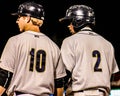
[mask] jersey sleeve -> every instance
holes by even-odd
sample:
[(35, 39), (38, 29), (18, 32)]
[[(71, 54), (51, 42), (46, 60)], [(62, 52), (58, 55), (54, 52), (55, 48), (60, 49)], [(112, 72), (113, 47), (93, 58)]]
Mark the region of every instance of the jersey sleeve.
[(118, 66), (115, 58), (113, 58), (113, 66), (112, 69), (113, 67), (112, 72), (113, 73), (119, 72), (119, 67)]
[(113, 45), (111, 43), (111, 48), (113, 57), (112, 62), (113, 60), (112, 65), (112, 73), (115, 73), (119, 71), (119, 68), (117, 62), (115, 58), (115, 51)]
[(60, 55), (59, 60), (56, 67), (56, 79), (65, 77), (66, 76), (66, 72), (65, 67), (61, 58), (61, 57)]
[(65, 65), (66, 69), (70, 71), (70, 73), (73, 69), (75, 65), (74, 63), (75, 61), (74, 57), (74, 53), (72, 49), (73, 47), (70, 42), (67, 41), (67, 39), (65, 39), (62, 44), (61, 49), (61, 53), (63, 61), (63, 62)]
[(0, 61), (0, 67), (11, 72), (13, 72), (14, 66), (15, 50), (14, 40), (15, 41), (13, 38), (12, 38), (8, 39), (8, 40), (3, 50)]
[(66, 72), (65, 67), (62, 61), (61, 56), (60, 48), (53, 42), (51, 43), (52, 45), (51, 50), (52, 50), (51, 54), (52, 52), (52, 56), (53, 60), (52, 58), (53, 62), (53, 63), (55, 71), (54, 70), (55, 74), (54, 72), (55, 76), (55, 80), (56, 79), (62, 78), (66, 76)]

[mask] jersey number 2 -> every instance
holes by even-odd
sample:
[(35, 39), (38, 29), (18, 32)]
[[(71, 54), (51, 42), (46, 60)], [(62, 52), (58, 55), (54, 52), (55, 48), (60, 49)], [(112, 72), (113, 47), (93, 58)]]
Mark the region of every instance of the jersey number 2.
[(35, 68), (37, 72), (41, 72), (45, 71), (45, 66), (46, 56), (46, 52), (43, 50), (38, 50), (35, 54), (35, 49), (31, 49), (30, 54), (31, 55), (30, 62), (30, 66), (29, 70), (32, 71), (33, 71), (35, 65)]
[(94, 66), (94, 72), (99, 72), (97, 71), (101, 72), (103, 70), (100, 68), (99, 67), (101, 60), (100, 52), (98, 50), (94, 50), (92, 54), (92, 56), (97, 58), (96, 62)]

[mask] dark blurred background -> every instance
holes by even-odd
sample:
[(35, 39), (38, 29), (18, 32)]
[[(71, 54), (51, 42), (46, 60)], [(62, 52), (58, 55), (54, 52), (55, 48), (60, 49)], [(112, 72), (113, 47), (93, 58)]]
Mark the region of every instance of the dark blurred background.
[[(119, 48), (120, 50), (120, 45), (119, 32), (119, 28), (117, 24), (119, 24), (118, 12), (117, 4), (117, 2), (113, 2), (113, 0), (112, 0), (107, 3), (104, 2), (100, 0), (96, 1), (98, 0), (53, 0), (34, 0), (36, 2), (42, 4), (45, 10), (45, 20), (41, 31), (47, 35), (52, 39), (59, 45), (57, 46), (61, 46), (62, 40), (70, 34), (66, 26), (64, 26), (58, 21), (61, 17), (65, 16), (66, 10), (67, 9), (72, 5), (75, 4), (85, 4), (93, 8), (95, 12), (96, 20), (96, 28), (95, 26), (96, 32), (100, 34), (111, 42), (115, 48), (115, 53), (117, 61), (120, 67), (120, 62), (119, 57), (120, 53)], [(1, 0), (0, 3), (0, 42), (0, 56), (1, 54), (3, 49), (9, 37), (13, 36), (14, 35), (19, 34), (19, 30), (17, 24), (16, 25), (16, 20), (17, 18), (13, 16), (11, 16), (11, 13), (16, 12), (19, 5), (20, 4), (26, 1), (28, 0), (25, 0)], [(29, 0), (29, 1), (33, 1), (31, 0)]]
[[(67, 9), (72, 5), (75, 4), (84, 4), (89, 6), (93, 8), (95, 12), (96, 20), (96, 22), (95, 31), (100, 34), (112, 43), (115, 49), (115, 53), (116, 59), (120, 69), (120, 61), (119, 57), (120, 53), (119, 48), (120, 50), (119, 25), (119, 20), (118, 9), (117, 2), (112, 0), (111, 0), (107, 3), (104, 2), (100, 0), (34, 0), (37, 4), (38, 3), (42, 4), (45, 10), (45, 20), (41, 31), (50, 37), (53, 41), (57, 43), (60, 48), (62, 41), (65, 37), (66, 37), (70, 35), (69, 31), (68, 31), (67, 27), (64, 26), (58, 21), (60, 18), (65, 16), (66, 10)], [(26, 1), (28, 0), (25, 0), (0, 0), (0, 56), (6, 43), (9, 37), (13, 36), (14, 35), (19, 34), (19, 30), (17, 24), (16, 25), (16, 20), (17, 18), (13, 16), (11, 16), (11, 13), (16, 12), (19, 5), (20, 4)], [(29, 1), (33, 1), (31, 0), (29, 0)]]
[[(45, 20), (41, 31), (47, 35), (52, 39), (59, 45), (57, 46), (61, 46), (62, 40), (70, 34), (67, 27), (60, 23), (59, 20), (61, 18), (65, 16), (66, 11), (71, 5), (76, 4), (84, 4), (88, 5), (94, 9), (96, 12), (97, 4), (96, 0), (53, 0), (55, 1), (47, 0), (34, 0), (34, 2), (42, 4), (45, 10)], [(0, 55), (2, 51), (6, 42), (7, 42), (8, 38), (14, 35), (19, 34), (19, 30), (17, 25), (16, 22), (17, 17), (13, 16), (11, 16), (11, 12), (12, 13), (16, 12), (19, 5), (20, 4), (28, 0), (2, 0), (0, 2), (0, 18), (1, 24), (0, 41), (1, 44), (0, 49)], [(33, 0), (29, 0), (30, 1), (32, 1)]]

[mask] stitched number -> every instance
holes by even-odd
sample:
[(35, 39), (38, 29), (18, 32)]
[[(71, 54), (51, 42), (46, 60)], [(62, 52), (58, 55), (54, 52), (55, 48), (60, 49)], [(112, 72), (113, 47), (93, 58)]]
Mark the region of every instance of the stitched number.
[(30, 69), (28, 70), (33, 71), (35, 65), (35, 68), (38, 73), (39, 72), (43, 72), (45, 70), (45, 66), (46, 54), (44, 50), (38, 50), (35, 54), (35, 49), (32, 49), (30, 52), (31, 57), (30, 60)]
[(94, 50), (92, 56), (97, 58), (96, 61), (94, 68), (94, 72), (99, 72), (97, 71), (101, 72), (103, 70), (100, 68), (99, 67), (101, 60), (100, 52), (96, 50)]

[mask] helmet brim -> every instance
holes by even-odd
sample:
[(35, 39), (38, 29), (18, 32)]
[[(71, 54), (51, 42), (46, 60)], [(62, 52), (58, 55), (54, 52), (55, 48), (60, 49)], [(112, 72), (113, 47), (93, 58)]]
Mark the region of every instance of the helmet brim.
[(68, 21), (72, 19), (72, 18), (67, 16), (66, 18), (66, 16), (64, 17), (59, 19), (59, 22)]
[(62, 17), (64, 18), (60, 18), (59, 21), (60, 22), (66, 26), (70, 25), (71, 21), (72, 23), (72, 18), (70, 17)]
[(21, 16), (31, 16), (28, 14), (19, 13), (15, 12), (17, 13), (11, 13), (11, 15), (16, 16), (20, 15)]
[(14, 16), (19, 15), (17, 12), (16, 13), (12, 13), (10, 14)]

